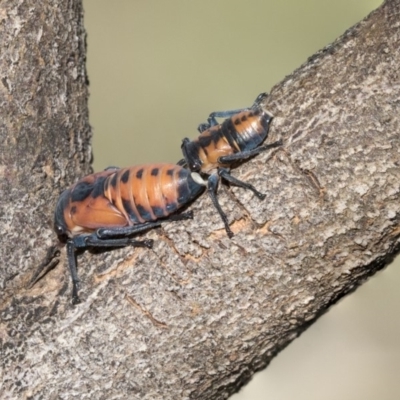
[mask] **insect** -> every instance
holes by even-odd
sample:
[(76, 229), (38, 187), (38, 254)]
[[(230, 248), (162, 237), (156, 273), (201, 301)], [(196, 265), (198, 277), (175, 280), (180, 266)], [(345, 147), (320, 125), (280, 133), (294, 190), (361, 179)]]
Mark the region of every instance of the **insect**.
[[(264, 92), (258, 96), (253, 105), (249, 108), (240, 109), (228, 111), (214, 112), (210, 114), (207, 123), (200, 124), (198, 128), (200, 135), (192, 141), (187, 138), (183, 139), (181, 148), (185, 159), (179, 161), (178, 165), (186, 166), (192, 171), (207, 177), (207, 190), (215, 207), (222, 219), (229, 238), (233, 236), (227, 218), (220, 205), (216, 194), (220, 178), (236, 186), (251, 190), (260, 200), (264, 199), (266, 195), (261, 193), (253, 186), (234, 177), (230, 173), (230, 167), (234, 164), (245, 160), (264, 151), (281, 145), (283, 141), (278, 141), (271, 144), (260, 146), (268, 136), (269, 125), (273, 117), (264, 110), (259, 103), (268, 95)], [(220, 124), (217, 123), (217, 118), (228, 118)]]
[(162, 220), (179, 220), (191, 218), (191, 213), (172, 214), (196, 198), (204, 189), (204, 182), (198, 173), (190, 171), (178, 165), (166, 164), (139, 165), (128, 168), (120, 169), (116, 167), (110, 167), (103, 171), (86, 176), (66, 190), (61, 195), (55, 208), (54, 229), (61, 242), (66, 242), (68, 262), (73, 284), (72, 298), (74, 304), (79, 303), (78, 290), (78, 280), (76, 258), (76, 251), (96, 247), (119, 247), (130, 246), (152, 248), (153, 240), (138, 241), (131, 238), (130, 236), (161, 225)]

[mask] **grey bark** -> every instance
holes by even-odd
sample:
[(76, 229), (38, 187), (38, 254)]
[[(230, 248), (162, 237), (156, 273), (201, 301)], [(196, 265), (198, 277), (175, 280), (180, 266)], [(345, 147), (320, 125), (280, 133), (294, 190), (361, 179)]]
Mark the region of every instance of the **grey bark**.
[(275, 116), (268, 141), (285, 140), (282, 149), (263, 154), (237, 168), (233, 173), (269, 195), (264, 203), (240, 189), (220, 189), (221, 204), (231, 219), (235, 237), (229, 241), (209, 200), (205, 195), (191, 206), (196, 215), (193, 221), (165, 224), (163, 228), (142, 236), (155, 239), (154, 250), (129, 249), (79, 256), (82, 304), (74, 307), (70, 304), (70, 285), (64, 251), (59, 265), (32, 288), (24, 287), (53, 239), (48, 225), (59, 190), (89, 170), (90, 152), (81, 3), (45, 2), (17, 7), (13, 2), (2, 2), (1, 106), (1, 165), (1, 233), (2, 279), (0, 336), (3, 384), (2, 391), (9, 398), (40, 398), (226, 399), (334, 303), (392, 260), (399, 247), (400, 195), (400, 52), (400, 1), (387, 0), (380, 8), (313, 57), (273, 89), (265, 105)]

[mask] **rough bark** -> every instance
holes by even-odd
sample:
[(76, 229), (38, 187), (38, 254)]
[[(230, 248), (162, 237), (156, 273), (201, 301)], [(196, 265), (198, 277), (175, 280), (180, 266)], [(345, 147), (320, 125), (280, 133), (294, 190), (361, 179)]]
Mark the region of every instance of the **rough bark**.
[[(57, 192), (81, 172), (88, 169), (88, 135), (83, 35), (80, 5), (51, 2), (20, 9), (10, 5), (3, 17), (3, 37), (0, 71), (2, 79), (1, 136), (8, 149), (1, 154), (2, 185), (1, 225), (2, 237), (2, 289), (0, 337), (2, 348), (3, 393), (14, 398), (47, 398), (218, 399), (227, 398), (331, 305), (393, 259), (399, 246), (400, 196), (400, 76), (400, 1), (388, 0), (379, 9), (320, 52), (274, 88), (265, 105), (275, 116), (268, 141), (283, 138), (284, 148), (258, 156), (233, 172), (269, 195), (264, 203), (240, 189), (220, 189), (222, 205), (233, 222), (234, 239), (229, 240), (209, 199), (204, 196), (193, 204), (194, 221), (168, 224), (143, 236), (155, 239), (154, 250), (129, 249), (79, 256), (82, 304), (74, 307), (70, 304), (70, 284), (63, 251), (60, 264), (31, 289), (23, 288), (52, 239), (48, 226)], [(35, 23), (44, 20), (41, 31)]]

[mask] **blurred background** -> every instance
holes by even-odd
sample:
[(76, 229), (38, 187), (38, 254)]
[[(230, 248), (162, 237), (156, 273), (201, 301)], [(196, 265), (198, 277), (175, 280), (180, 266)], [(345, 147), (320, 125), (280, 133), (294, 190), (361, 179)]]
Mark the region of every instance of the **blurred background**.
[[(246, 0), (172, 0), (165, 2), (158, 0), (83, 0), (85, 11), (85, 23), (88, 34), (88, 71), (90, 82), (90, 119), (94, 133), (94, 169), (99, 170), (111, 165), (126, 166), (144, 162), (166, 161), (175, 162), (181, 158), (180, 144), (183, 137), (195, 137), (198, 123), (204, 122), (210, 112), (249, 106), (260, 92), (266, 91), (303, 63), (315, 52), (331, 42), (381, 4), (382, 0)], [(318, 400), (400, 400), (400, 329), (399, 304), (400, 271), (395, 262), (333, 308), (275, 358), (267, 369), (257, 374), (232, 400)]]

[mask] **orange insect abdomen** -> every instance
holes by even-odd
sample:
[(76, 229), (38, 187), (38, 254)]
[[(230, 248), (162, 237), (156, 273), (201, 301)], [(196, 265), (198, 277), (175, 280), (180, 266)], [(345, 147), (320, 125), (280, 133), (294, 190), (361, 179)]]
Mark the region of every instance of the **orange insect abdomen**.
[(174, 164), (150, 164), (121, 169), (114, 168), (86, 176), (61, 194), (56, 207), (54, 228), (58, 235), (70, 237), (83, 233), (89, 233), (101, 228), (123, 227), (156, 220), (168, 216), (198, 196), (205, 187), (192, 179), (191, 171)]
[(107, 178), (104, 191), (107, 198), (125, 217), (131, 225), (155, 220), (161, 218), (166, 217), (197, 196), (202, 190), (202, 186), (195, 183), (192, 179), (189, 171), (179, 166), (172, 164), (152, 164), (148, 165), (140, 165), (119, 170), (115, 175)]

